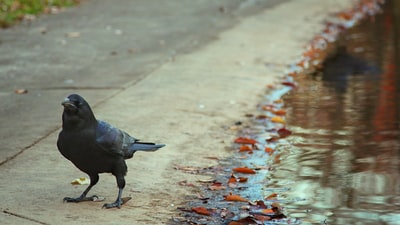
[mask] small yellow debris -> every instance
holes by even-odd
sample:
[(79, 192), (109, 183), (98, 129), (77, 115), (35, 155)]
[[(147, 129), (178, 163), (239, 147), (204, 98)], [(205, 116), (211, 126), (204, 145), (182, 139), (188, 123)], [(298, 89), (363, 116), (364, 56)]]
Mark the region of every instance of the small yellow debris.
[(272, 117), (271, 120), (271, 122), (280, 123), (284, 124), (285, 122), (285, 121), (282, 117), (276, 116), (277, 117)]
[(86, 178), (76, 178), (78, 179), (73, 179), (75, 180), (71, 181), (71, 184), (76, 185), (88, 185), (90, 182), (90, 180)]

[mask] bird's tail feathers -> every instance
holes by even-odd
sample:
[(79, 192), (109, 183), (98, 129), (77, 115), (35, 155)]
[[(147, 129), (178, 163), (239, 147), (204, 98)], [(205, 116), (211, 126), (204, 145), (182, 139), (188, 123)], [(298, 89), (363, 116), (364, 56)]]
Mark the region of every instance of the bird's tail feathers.
[(155, 151), (165, 146), (165, 144), (157, 144), (149, 142), (136, 142), (131, 146), (130, 150), (135, 151)]

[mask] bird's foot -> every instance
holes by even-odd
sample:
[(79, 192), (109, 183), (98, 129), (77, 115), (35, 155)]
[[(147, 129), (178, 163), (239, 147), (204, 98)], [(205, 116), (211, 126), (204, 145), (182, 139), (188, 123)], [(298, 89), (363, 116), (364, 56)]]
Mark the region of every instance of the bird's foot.
[(98, 201), (99, 197), (96, 195), (94, 195), (89, 197), (83, 196), (82, 196), (75, 198), (70, 197), (66, 197), (62, 200), (65, 202), (74, 202), (76, 203), (84, 201)]
[(111, 208), (116, 208), (114, 207), (120, 208), (123, 203), (124, 202), (120, 199), (117, 199), (116, 201), (112, 203), (108, 203), (104, 204), (102, 208), (110, 209)]
[(133, 198), (130, 197), (123, 197), (125, 198), (121, 198), (117, 199), (114, 203), (108, 203), (104, 204), (102, 208), (110, 209), (111, 208), (119, 208), (124, 204), (131, 199)]

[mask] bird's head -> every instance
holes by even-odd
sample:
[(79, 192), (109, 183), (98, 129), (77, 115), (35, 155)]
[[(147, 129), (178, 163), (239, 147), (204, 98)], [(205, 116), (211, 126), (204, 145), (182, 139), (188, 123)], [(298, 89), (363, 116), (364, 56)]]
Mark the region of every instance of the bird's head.
[(75, 128), (84, 127), (89, 124), (96, 120), (92, 111), (89, 105), (85, 99), (81, 96), (77, 94), (72, 94), (65, 98), (61, 103), (64, 108), (62, 119), (63, 119), (63, 127), (66, 128)]

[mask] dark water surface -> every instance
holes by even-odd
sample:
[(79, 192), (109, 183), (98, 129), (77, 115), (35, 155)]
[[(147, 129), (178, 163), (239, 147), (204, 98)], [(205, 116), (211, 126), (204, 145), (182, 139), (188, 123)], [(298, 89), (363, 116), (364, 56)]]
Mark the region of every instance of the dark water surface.
[(400, 67), (399, 36), (395, 34), (400, 28), (400, 18), (394, 15), (394, 2), (389, 2), (385, 7), (385, 13), (376, 16), (374, 20), (368, 20), (346, 32), (338, 43), (339, 49), (325, 64), (325, 68), (317, 76), (308, 76), (302, 75), (295, 78), (299, 86), (284, 97), (284, 102), (288, 112), (287, 123), (293, 134), (289, 139), (293, 146), (282, 160), (273, 175), (269, 188), (290, 188), (282, 197), (288, 200), (287, 207), (288, 216), (301, 218), (304, 224), (400, 224)]

